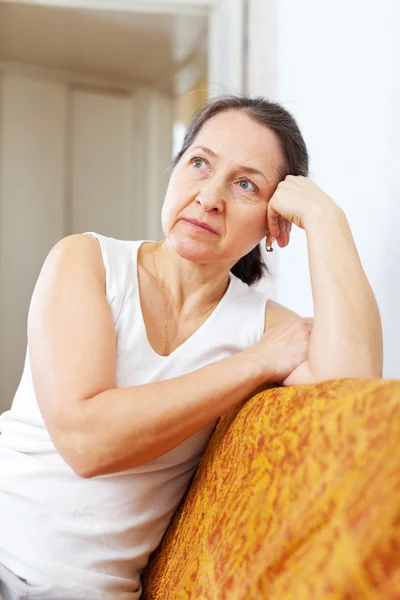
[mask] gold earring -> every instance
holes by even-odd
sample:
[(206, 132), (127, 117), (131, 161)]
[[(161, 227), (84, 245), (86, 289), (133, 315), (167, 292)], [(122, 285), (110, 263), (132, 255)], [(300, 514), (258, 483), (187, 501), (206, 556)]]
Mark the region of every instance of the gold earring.
[(271, 243), (271, 245), (268, 245), (268, 242), (266, 237), (265, 246), (266, 252), (273, 252), (273, 248)]

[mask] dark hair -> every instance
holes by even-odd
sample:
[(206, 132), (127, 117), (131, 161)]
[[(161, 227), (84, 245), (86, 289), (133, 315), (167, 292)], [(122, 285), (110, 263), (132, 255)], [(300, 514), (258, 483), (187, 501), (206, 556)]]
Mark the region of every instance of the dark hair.
[[(292, 114), (279, 104), (268, 101), (262, 97), (252, 98), (241, 96), (222, 96), (208, 101), (193, 117), (186, 132), (182, 147), (173, 162), (172, 169), (176, 166), (188, 148), (194, 141), (205, 122), (219, 113), (230, 110), (239, 110), (245, 112), (249, 117), (272, 130), (279, 138), (284, 158), (284, 164), (279, 174), (280, 181), (284, 180), (287, 175), (308, 175), (308, 154), (305, 142), (298, 126)], [(263, 271), (269, 271), (263, 260), (259, 244), (240, 259), (231, 269), (232, 273), (250, 286), (262, 279)]]

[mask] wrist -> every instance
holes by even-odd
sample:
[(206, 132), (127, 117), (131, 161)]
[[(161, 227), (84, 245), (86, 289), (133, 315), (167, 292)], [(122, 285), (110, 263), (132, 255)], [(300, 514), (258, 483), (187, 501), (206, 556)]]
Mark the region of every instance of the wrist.
[(320, 228), (322, 223), (332, 224), (336, 222), (343, 222), (346, 218), (344, 211), (333, 201), (316, 206), (305, 215), (303, 219), (304, 227), (305, 231), (312, 228), (316, 227)]
[(242, 361), (245, 366), (247, 378), (255, 388), (267, 382), (272, 382), (272, 375), (266, 367), (264, 363), (269, 362), (265, 358), (265, 351), (263, 356), (263, 360), (261, 360), (260, 353), (256, 351), (255, 347), (251, 347), (235, 355)]

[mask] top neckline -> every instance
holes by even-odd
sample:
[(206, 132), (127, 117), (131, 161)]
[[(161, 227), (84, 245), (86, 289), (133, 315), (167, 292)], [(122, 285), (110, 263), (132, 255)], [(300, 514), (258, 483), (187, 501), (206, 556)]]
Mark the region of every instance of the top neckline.
[(233, 282), (234, 278), (231, 272), (229, 272), (229, 281), (228, 286), (224, 294), (214, 309), (203, 323), (181, 344), (166, 356), (160, 354), (154, 350), (148, 338), (146, 326), (142, 310), (139, 285), (138, 264), (138, 255), (140, 247), (145, 243), (156, 243), (152, 240), (141, 240), (136, 248), (135, 257), (135, 281), (137, 292), (137, 297), (140, 319), (140, 325), (144, 333), (146, 344), (150, 352), (156, 357), (161, 360), (167, 360), (174, 356), (196, 338), (200, 333), (216, 316), (226, 302), (228, 297), (230, 294), (233, 287)]

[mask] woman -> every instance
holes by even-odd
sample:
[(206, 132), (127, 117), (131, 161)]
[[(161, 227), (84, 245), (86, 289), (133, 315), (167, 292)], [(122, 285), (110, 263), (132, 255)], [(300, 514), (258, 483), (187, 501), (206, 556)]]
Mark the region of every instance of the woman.
[[(307, 178), (308, 158), (305, 144), (293, 117), (280, 106), (261, 99), (230, 97), (210, 101), (193, 120), (174, 165), (162, 211), (163, 241), (124, 242), (96, 234), (72, 235), (60, 241), (48, 254), (34, 291), (28, 318), (28, 350), (24, 372), (11, 410), (1, 417), (0, 471), (1, 589), (4, 598), (54, 599), (139, 598), (141, 593), (140, 574), (160, 540), (194, 472), (218, 418), (263, 383), (294, 385), (341, 377), (379, 378), (382, 374), (382, 340), (380, 316), (372, 290), (363, 271), (345, 215), (335, 202)], [(269, 247), (275, 237), (280, 248), (287, 247), (292, 223), (306, 231), (315, 310), (314, 323), (271, 301), (250, 286), (261, 277), (263, 266), (258, 242), (266, 236)]]

